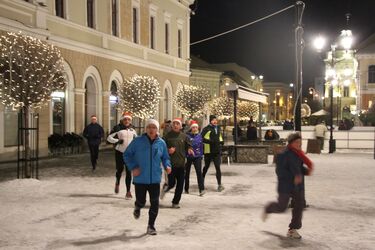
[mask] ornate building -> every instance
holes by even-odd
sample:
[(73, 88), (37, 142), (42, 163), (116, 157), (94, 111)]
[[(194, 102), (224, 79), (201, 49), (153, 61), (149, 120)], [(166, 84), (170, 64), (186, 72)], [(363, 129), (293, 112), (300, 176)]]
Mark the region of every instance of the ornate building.
[[(116, 110), (117, 92), (123, 80), (136, 74), (154, 76), (161, 85), (161, 98), (159, 108), (155, 117), (161, 121), (166, 118), (170, 119), (177, 113), (172, 104), (172, 97), (176, 90), (178, 84), (189, 82), (189, 72), (190, 11), (189, 6), (194, 0), (38, 0), (0, 0), (0, 32), (22, 32), (53, 44), (59, 48), (65, 61), (65, 68), (68, 84), (65, 92), (53, 93), (53, 98), (47, 107), (40, 111), (40, 149), (41, 155), (47, 154), (47, 137), (53, 133), (73, 132), (80, 134), (92, 114), (96, 114), (99, 122), (107, 132), (117, 123), (120, 111)], [(17, 142), (17, 113), (9, 108), (0, 107), (0, 154), (8, 153), (14, 155)]]

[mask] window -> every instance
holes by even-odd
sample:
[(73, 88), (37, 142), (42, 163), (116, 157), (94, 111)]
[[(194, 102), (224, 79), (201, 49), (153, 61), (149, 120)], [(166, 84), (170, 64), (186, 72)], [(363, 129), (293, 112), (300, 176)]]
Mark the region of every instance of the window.
[(65, 131), (64, 123), (65, 125), (65, 97), (64, 92), (53, 92), (51, 96), (52, 96), (52, 113), (53, 133), (63, 135)]
[(169, 54), (169, 23), (165, 23), (165, 53)]
[(91, 28), (95, 28), (95, 5), (95, 0), (87, 0), (87, 26)]
[(151, 49), (155, 49), (155, 18), (156, 17), (152, 16), (150, 18), (150, 47)]
[(17, 137), (18, 139), (18, 113), (17, 111), (13, 111), (11, 108), (5, 107), (4, 114), (4, 146), (7, 147), (13, 146), (17, 146), (18, 144)]
[(110, 129), (111, 129), (117, 124), (118, 120), (118, 114), (117, 109), (118, 103), (117, 86), (115, 81), (112, 81), (111, 86), (111, 94), (109, 99), (110, 103)]
[(344, 93), (343, 92), (344, 97), (349, 97), (349, 87), (345, 86), (344, 87), (343, 91)]
[(138, 43), (138, 12), (137, 8), (134, 7), (133, 10), (133, 41), (134, 43)]
[(62, 18), (65, 18), (65, 11), (64, 0), (55, 0), (55, 8), (56, 16), (58, 16)]
[(182, 46), (181, 48), (182, 44), (182, 30), (180, 29), (178, 29), (178, 57), (181, 58), (182, 58)]
[(368, 83), (375, 83), (375, 65), (371, 65), (370, 67), (369, 65), (368, 72)]
[(118, 27), (118, 7), (117, 0), (112, 0), (112, 35), (117, 36), (119, 36)]

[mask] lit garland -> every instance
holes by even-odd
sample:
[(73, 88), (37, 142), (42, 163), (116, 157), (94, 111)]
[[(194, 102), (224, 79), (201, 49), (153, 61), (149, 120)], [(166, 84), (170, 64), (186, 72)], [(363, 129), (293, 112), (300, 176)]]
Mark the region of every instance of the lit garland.
[(219, 117), (220, 118), (230, 118), (233, 114), (234, 106), (233, 99), (226, 97), (217, 97), (219, 98), (215, 98), (210, 104), (210, 114), (213, 114)]
[(33, 37), (24, 35), (20, 33), (8, 33), (0, 37), (0, 101), (2, 104), (16, 108), (21, 107), (38, 108), (47, 103), (51, 98), (51, 92), (59, 90), (65, 90), (66, 82), (64, 71), (63, 59), (59, 50), (52, 45)]
[(241, 119), (247, 120), (248, 118), (249, 120), (252, 115), (254, 121), (257, 120), (258, 120), (259, 112), (259, 108), (257, 104), (252, 102), (244, 101), (243, 102), (239, 102), (237, 105), (237, 110), (238, 118)]
[(160, 84), (154, 77), (134, 75), (134, 76), (130, 78), (125, 80), (120, 89), (118, 93), (119, 97), (119, 106), (122, 111), (127, 111), (132, 113), (136, 117), (143, 119), (145, 119), (153, 117), (156, 111), (159, 104), (160, 96)]
[(177, 89), (176, 94), (173, 99), (174, 104), (176, 109), (180, 110), (181, 113), (189, 118), (198, 118), (203, 116), (205, 112), (205, 104), (210, 100), (210, 96), (209, 92), (205, 88), (198, 86), (186, 85), (182, 85)]
[(311, 116), (311, 109), (309, 105), (304, 103), (304, 104), (301, 105), (301, 117), (307, 117)]

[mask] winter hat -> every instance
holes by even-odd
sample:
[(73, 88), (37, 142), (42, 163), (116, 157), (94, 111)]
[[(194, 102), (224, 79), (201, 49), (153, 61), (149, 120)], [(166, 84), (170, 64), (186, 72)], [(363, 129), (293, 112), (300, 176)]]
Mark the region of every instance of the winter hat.
[(199, 127), (199, 126), (197, 122), (198, 121), (192, 120), (190, 124), (190, 128), (195, 127)]
[(146, 122), (146, 129), (150, 124), (151, 126), (151, 124), (156, 126), (158, 131), (159, 129), (159, 122), (157, 120), (153, 119), (148, 119)]
[(182, 125), (182, 118), (174, 118), (172, 122), (173, 124), (173, 122), (177, 122), (180, 123), (181, 127)]
[(125, 119), (126, 118), (130, 118), (128, 119), (132, 120), (132, 114), (129, 112), (124, 112), (122, 115), (121, 120)]
[(302, 138), (300, 132), (296, 132), (289, 134), (287, 138), (288, 144), (290, 144), (295, 141), (295, 140), (300, 139)]
[(213, 119), (217, 119), (216, 115), (211, 115), (210, 114), (209, 119), (210, 124)]

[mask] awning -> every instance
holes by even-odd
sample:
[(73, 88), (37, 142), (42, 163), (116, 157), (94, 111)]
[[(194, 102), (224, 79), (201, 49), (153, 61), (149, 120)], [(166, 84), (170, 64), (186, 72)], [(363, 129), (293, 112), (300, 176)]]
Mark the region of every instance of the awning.
[(256, 91), (252, 89), (237, 85), (238, 84), (232, 84), (228, 86), (226, 86), (226, 91), (237, 91), (238, 100), (239, 99), (254, 102), (265, 104), (267, 104), (267, 100), (268, 94), (262, 92)]

